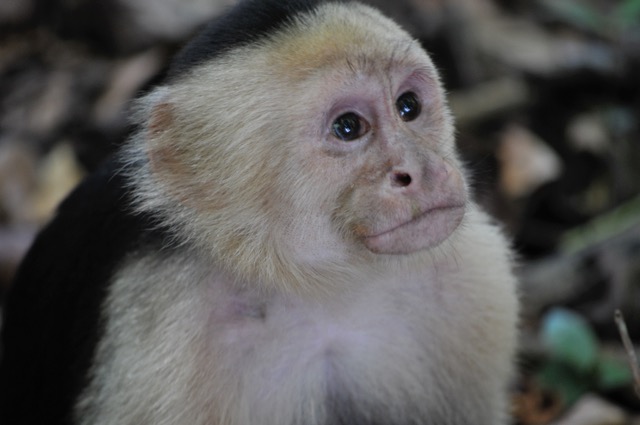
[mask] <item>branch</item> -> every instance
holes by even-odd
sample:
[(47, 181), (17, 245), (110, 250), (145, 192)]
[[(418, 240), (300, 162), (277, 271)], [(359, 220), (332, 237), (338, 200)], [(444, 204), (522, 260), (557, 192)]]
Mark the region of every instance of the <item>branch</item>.
[(627, 328), (622, 312), (616, 308), (614, 318), (627, 354), (634, 379), (634, 388), (637, 396), (640, 398), (640, 371), (636, 354), (633, 345), (629, 336)]

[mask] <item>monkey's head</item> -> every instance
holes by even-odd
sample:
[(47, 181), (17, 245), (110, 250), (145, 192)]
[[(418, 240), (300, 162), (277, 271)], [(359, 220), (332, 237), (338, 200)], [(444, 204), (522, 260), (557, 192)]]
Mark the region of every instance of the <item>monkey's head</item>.
[(327, 3), (297, 16), (258, 41), (216, 51), (210, 58), (201, 58), (143, 100), (140, 115), (146, 124), (131, 146), (146, 165), (134, 176), (142, 208), (155, 211), (166, 223), (180, 227), (191, 243), (209, 247), (217, 261), (242, 278), (290, 285), (358, 261), (387, 261), (437, 247), (453, 234), (463, 218), (468, 201), (463, 169), (455, 151), (452, 121), (435, 67), (417, 42), (395, 24), (367, 6)]

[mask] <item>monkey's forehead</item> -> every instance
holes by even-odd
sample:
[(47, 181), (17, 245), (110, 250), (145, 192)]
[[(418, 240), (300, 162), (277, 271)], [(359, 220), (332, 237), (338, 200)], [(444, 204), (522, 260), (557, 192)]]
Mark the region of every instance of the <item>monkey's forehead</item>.
[(355, 2), (329, 2), (318, 0), (296, 0), (290, 1), (274, 0), (248, 1), (242, 2), (228, 14), (213, 22), (178, 54), (169, 72), (169, 78), (179, 78), (189, 74), (192, 69), (223, 62), (227, 68), (235, 63), (246, 67), (248, 58), (265, 58), (268, 65), (289, 76), (303, 76), (318, 69), (343, 65), (358, 71), (373, 72), (377, 69), (388, 70), (394, 63), (423, 64), (430, 61), (418, 44), (400, 27), (374, 9)]
[(395, 66), (417, 66), (424, 65), (427, 57), (416, 41), (397, 25), (374, 9), (357, 3), (347, 4), (329, 3), (316, 9), (313, 14), (300, 15), (290, 27), (272, 37), (265, 46), (273, 64), (282, 66), (282, 71), (302, 74), (326, 67), (331, 68), (342, 65), (358, 72), (373, 73), (377, 71), (388, 72)]

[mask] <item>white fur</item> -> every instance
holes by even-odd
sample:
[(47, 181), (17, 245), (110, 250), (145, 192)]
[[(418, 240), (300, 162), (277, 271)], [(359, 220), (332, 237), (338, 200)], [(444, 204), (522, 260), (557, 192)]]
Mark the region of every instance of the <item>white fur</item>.
[(504, 240), (483, 214), (472, 211), (451, 246), (439, 253), (423, 253), (412, 259), (424, 268), (362, 273), (362, 282), (349, 282), (349, 289), (322, 300), (274, 294), (266, 299), (249, 290), (239, 290), (230, 278), (210, 270), (210, 265), (187, 251), (168, 260), (151, 254), (131, 262), (120, 272), (113, 285), (106, 306), (109, 318), (105, 337), (99, 347), (93, 381), (79, 406), (81, 424), (175, 424), (292, 425), (301, 414), (309, 425), (322, 424), (326, 414), (323, 394), (326, 386), (341, 385), (342, 389), (394, 412), (399, 424), (408, 413), (429, 423), (464, 424), (506, 424), (506, 383), (510, 373), (515, 337), (516, 300)]

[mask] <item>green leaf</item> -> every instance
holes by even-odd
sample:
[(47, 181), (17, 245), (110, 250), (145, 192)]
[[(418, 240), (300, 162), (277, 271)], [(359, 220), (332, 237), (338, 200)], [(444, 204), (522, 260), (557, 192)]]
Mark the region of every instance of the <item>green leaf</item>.
[(589, 391), (589, 385), (588, 381), (584, 376), (580, 376), (577, 372), (558, 360), (551, 360), (543, 365), (536, 374), (537, 380), (541, 387), (559, 396), (565, 406), (569, 406), (576, 402), (580, 397)]
[(640, 19), (640, 0), (627, 0), (619, 4), (619, 5), (616, 9), (614, 14), (617, 20), (624, 26), (631, 26), (639, 23)]
[(633, 377), (628, 365), (624, 362), (618, 359), (605, 356), (601, 356), (598, 361), (596, 370), (597, 376), (597, 384), (599, 389), (606, 390), (627, 386), (632, 383)]
[(579, 372), (588, 373), (596, 366), (598, 355), (598, 344), (594, 332), (584, 318), (576, 313), (566, 309), (556, 308), (546, 314), (543, 319), (541, 331), (541, 340), (549, 351), (551, 357), (565, 363)]
[(599, 29), (603, 24), (603, 19), (596, 10), (583, 3), (573, 0), (543, 0), (542, 2), (545, 7), (562, 19), (575, 25), (593, 30)]

